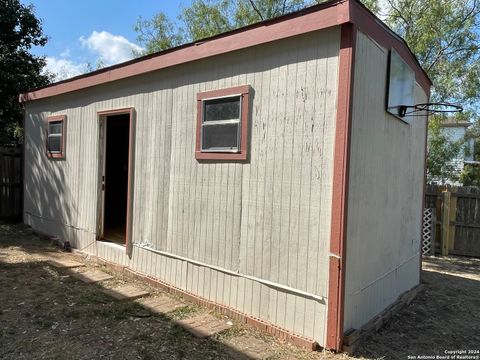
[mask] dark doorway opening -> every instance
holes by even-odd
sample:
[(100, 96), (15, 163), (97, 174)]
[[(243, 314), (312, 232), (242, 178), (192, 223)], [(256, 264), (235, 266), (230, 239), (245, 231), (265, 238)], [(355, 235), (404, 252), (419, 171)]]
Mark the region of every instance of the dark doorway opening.
[(129, 152), (130, 114), (117, 115), (107, 116), (106, 121), (105, 171), (104, 186), (104, 240), (125, 244), (126, 240), (127, 208), (129, 167)]

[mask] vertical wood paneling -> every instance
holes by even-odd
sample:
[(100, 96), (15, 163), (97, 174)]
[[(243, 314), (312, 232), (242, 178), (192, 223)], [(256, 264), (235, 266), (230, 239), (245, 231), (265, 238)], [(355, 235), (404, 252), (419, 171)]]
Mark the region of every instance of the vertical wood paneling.
[[(408, 124), (386, 113), (384, 99), (387, 80), (388, 51), (362, 33), (358, 31), (356, 53), (350, 170), (347, 227), (347, 236), (345, 330), (351, 327), (358, 328), (393, 302), (399, 295), (417, 284), (419, 277), (419, 265), (418, 261), (424, 168), (425, 117), (416, 117)], [(415, 85), (415, 102), (420, 103), (427, 101), (426, 96), (420, 86)]]
[[(214, 61), (203, 60), (102, 86), (27, 104), (29, 113), (68, 113), (67, 160), (53, 164), (30, 150), (28, 160), (33, 172), (42, 178), (28, 184), (34, 190), (26, 210), (52, 218), (61, 214), (62, 221), (86, 230), (77, 236), (80, 247), (94, 244), (89, 250), (106, 259), (126, 265), (209, 299), (218, 301), (296, 332), (323, 341), (325, 304), (239, 277), (234, 276), (134, 247), (131, 260), (120, 247), (94, 241), (97, 217), (98, 126), (97, 111), (134, 106), (136, 113), (133, 226), (133, 242), (277, 283), (319, 295), (326, 295), (326, 265), (329, 234), (334, 125), (336, 106), (337, 58), (339, 47), (338, 27), (216, 57)], [(244, 163), (202, 162), (195, 160), (194, 149), (196, 126), (196, 93), (246, 84), (252, 87), (251, 101), (249, 161)], [(48, 188), (47, 192), (56, 198), (56, 209), (48, 209), (38, 190), (39, 184)], [(29, 139), (29, 132), (38, 131), (32, 117), (27, 130), (27, 146), (40, 146), (41, 136)], [(58, 188), (54, 188), (45, 178), (51, 174), (58, 178)]]

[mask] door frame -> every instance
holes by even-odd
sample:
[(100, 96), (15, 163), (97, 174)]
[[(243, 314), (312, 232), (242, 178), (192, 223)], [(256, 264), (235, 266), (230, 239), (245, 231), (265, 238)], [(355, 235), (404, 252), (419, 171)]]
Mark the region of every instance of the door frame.
[(104, 235), (104, 179), (102, 179), (105, 173), (106, 155), (106, 142), (107, 138), (106, 123), (107, 117), (111, 116), (129, 114), (129, 138), (128, 161), (127, 199), (126, 210), (126, 228), (125, 245), (127, 254), (131, 253), (132, 237), (133, 201), (134, 147), (135, 149), (135, 110), (133, 107), (108, 110), (97, 111), (98, 131), (98, 161), (97, 198), (97, 229), (96, 240), (102, 240)]

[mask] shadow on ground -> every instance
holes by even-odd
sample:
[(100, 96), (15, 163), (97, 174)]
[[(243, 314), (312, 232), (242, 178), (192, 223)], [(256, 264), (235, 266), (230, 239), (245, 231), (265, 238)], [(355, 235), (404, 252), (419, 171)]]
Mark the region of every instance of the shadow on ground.
[(38, 240), (27, 228), (5, 226), (0, 231), (0, 359), (94, 359), (98, 358), (121, 359), (248, 359), (246, 355), (221, 342), (241, 333), (241, 329), (234, 327), (212, 338), (197, 339), (174, 322), (198, 310), (195, 306), (189, 306), (169, 315), (153, 314), (142, 307), (139, 303), (130, 301), (126, 302), (117, 301), (102, 292), (102, 284), (86, 284), (71, 276), (72, 270), (56, 268), (41, 257), (59, 255), (58, 249)]
[[(174, 314), (170, 316), (154, 315), (135, 302), (119, 302), (101, 292), (101, 285), (85, 284), (70, 276), (67, 270), (58, 270), (45, 261), (32, 261), (27, 263), (0, 263), (1, 310), (0, 315), (0, 359), (92, 359), (96, 358), (129, 359), (248, 359), (245, 355), (236, 352), (216, 339), (197, 339), (175, 324), (174, 319), (195, 310), (194, 308), (185, 310), (183, 314)], [(235, 334), (229, 330), (220, 336), (224, 338)]]

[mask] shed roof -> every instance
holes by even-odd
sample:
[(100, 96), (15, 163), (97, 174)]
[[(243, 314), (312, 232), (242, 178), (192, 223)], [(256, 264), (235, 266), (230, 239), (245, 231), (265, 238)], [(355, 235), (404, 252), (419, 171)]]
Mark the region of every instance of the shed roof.
[(58, 82), (20, 94), (19, 101), (26, 102), (70, 92), (122, 79), (201, 59), (270, 42), (347, 23), (355, 24), (359, 30), (365, 33), (387, 48), (394, 47), (414, 71), (417, 81), (428, 95), (432, 83), (405, 41), (394, 32), (357, 0), (333, 0), (292, 13), (220, 34), (215, 36), (145, 56)]

